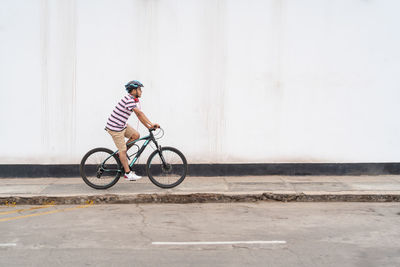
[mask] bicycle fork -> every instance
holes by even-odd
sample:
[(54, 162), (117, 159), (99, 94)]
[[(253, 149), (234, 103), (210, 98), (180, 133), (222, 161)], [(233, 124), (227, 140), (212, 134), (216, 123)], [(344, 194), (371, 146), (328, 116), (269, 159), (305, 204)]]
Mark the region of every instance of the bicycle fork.
[(161, 145), (158, 145), (157, 141), (153, 140), (157, 148), (157, 150), (162, 162), (163, 168), (168, 169), (168, 165), (162, 153)]

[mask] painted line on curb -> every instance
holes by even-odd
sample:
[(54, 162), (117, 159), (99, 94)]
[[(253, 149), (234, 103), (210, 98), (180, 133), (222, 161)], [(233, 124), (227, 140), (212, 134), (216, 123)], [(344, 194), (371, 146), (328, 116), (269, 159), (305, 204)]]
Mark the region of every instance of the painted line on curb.
[(34, 207), (27, 209), (20, 209), (3, 212), (0, 212), (0, 215), (4, 215), (9, 214), (16, 213), (24, 211), (28, 211), (33, 210), (42, 209), (54, 206), (55, 205), (46, 205), (38, 207)]
[(215, 241), (213, 242), (152, 242), (153, 245), (222, 245), (241, 244), (286, 244), (286, 241)]
[(75, 207), (62, 209), (49, 211), (47, 212), (38, 213), (26, 215), (14, 217), (0, 219), (0, 222), (4, 222), (7, 221), (20, 219), (25, 218), (38, 216), (52, 214), (60, 212), (68, 211), (82, 208), (86, 208), (92, 206), (93, 204), (92, 202), (91, 204), (83, 205)]

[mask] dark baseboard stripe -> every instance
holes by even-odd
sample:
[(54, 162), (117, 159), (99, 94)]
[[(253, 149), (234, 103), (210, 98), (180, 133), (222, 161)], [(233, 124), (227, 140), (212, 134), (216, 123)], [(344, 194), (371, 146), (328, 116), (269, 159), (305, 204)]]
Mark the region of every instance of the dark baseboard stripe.
[[(267, 163), (263, 164), (190, 164), (188, 175), (193, 176), (233, 176), (256, 175), (381, 175), (400, 174), (400, 163), (272, 163)], [(14, 165), (0, 165), (0, 178), (29, 177), (35, 178), (44, 177), (79, 177), (79, 165), (39, 165), (18, 164)], [(145, 175), (145, 165), (139, 165), (134, 167), (138, 174)]]

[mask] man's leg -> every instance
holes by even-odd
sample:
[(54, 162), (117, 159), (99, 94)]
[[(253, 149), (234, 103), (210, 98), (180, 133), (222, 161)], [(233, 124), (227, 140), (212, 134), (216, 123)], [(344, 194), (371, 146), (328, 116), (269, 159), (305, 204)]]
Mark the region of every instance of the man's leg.
[(122, 164), (126, 173), (129, 172), (130, 172), (130, 170), (126, 154), (127, 149), (124, 136), (126, 133), (126, 128), (124, 131), (118, 132), (107, 130), (107, 131), (112, 137), (115, 144), (119, 151), (119, 157)]
[[(127, 144), (131, 142), (140, 138), (140, 134), (134, 129), (130, 126), (128, 124), (125, 133), (125, 137), (130, 139), (125, 143)], [(129, 150), (129, 148), (133, 145), (127, 145), (127, 149)]]
[(119, 151), (119, 157), (122, 164), (124, 168), (125, 172), (126, 173), (130, 172), (130, 169), (129, 164), (127, 159), (126, 150), (124, 151)]
[[(128, 150), (133, 145), (127, 145), (128, 143), (133, 141), (139, 139), (140, 135), (136, 130), (131, 127), (132, 126), (127, 125), (127, 127), (125, 133), (124, 132), (125, 137), (129, 139), (126, 144), (125, 146), (126, 146)], [(133, 180), (137, 180), (141, 178), (141, 176), (139, 176), (134, 173), (132, 174), (131, 172), (132, 176), (131, 179)], [(126, 157), (126, 153), (124, 151), (124, 157)]]

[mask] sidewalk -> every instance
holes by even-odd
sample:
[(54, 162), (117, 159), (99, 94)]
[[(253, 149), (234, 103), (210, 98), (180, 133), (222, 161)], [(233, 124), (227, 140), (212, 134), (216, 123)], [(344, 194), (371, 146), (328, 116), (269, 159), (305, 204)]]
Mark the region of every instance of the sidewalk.
[(185, 203), (263, 201), (301, 201), (305, 202), (318, 201), (342, 201), (387, 202), (391, 201), (400, 202), (400, 175), (384, 175), (380, 176), (251, 176), (229, 177), (187, 177), (183, 183), (174, 189), (161, 189), (152, 184), (147, 177), (135, 182), (120, 179), (117, 184), (106, 190), (95, 190), (86, 185), (80, 177), (74, 178), (0, 178), (0, 206), (8, 203), (23, 204), (44, 204), (48, 203), (63, 204), (80, 204), (90, 202), (97, 203)]

